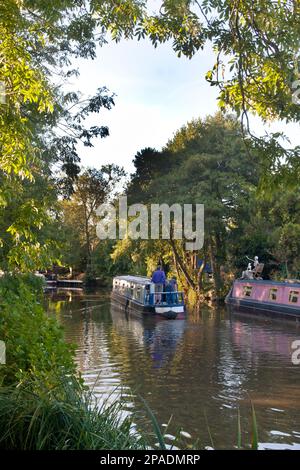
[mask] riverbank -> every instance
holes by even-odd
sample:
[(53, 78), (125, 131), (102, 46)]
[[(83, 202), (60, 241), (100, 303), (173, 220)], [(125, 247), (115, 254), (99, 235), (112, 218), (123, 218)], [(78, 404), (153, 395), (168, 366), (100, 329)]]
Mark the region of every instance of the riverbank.
[(64, 331), (57, 319), (47, 315), (42, 306), (43, 299), (42, 282), (36, 276), (24, 275), (5, 275), (0, 280), (0, 338), (6, 345), (6, 362), (0, 365), (0, 449), (20, 450), (97, 449), (133, 449), (144, 448), (142, 438), (133, 432), (133, 422), (128, 419), (120, 419), (120, 402), (100, 408), (78, 374), (74, 358), (74, 346), (65, 342)]
[(28, 381), (20, 385), (0, 388), (0, 450), (127, 450), (146, 449), (145, 441), (134, 431), (132, 420), (128, 418), (121, 420), (121, 403), (117, 402), (107, 407), (103, 405), (99, 409), (99, 404), (93, 399), (93, 395), (74, 376), (60, 378), (58, 387), (53, 388), (33, 377)]

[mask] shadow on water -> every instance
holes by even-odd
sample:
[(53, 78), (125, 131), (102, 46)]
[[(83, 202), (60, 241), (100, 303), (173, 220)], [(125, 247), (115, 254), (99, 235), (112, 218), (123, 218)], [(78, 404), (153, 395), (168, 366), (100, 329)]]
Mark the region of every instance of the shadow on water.
[(200, 311), (190, 313), (185, 320), (159, 320), (129, 316), (110, 307), (108, 292), (89, 293), (62, 291), (46, 295), (49, 312), (57, 316), (65, 327), (67, 340), (77, 344), (76, 360), (85, 380), (100, 398), (122, 396), (127, 412), (135, 410), (137, 425), (147, 429), (144, 407), (138, 397), (142, 395), (162, 426), (173, 416), (168, 433), (171, 437), (180, 428), (191, 434), (193, 443), (199, 438), (200, 446), (211, 445), (210, 433), (217, 448), (232, 448), (236, 443), (238, 407), (242, 418), (243, 446), (251, 441), (251, 414), (250, 397), (255, 407), (261, 447), (300, 448), (300, 367), (291, 364), (292, 341), (300, 338), (300, 329), (293, 324), (272, 322), (238, 314), (233, 314), (221, 307), (217, 309), (203, 307)]

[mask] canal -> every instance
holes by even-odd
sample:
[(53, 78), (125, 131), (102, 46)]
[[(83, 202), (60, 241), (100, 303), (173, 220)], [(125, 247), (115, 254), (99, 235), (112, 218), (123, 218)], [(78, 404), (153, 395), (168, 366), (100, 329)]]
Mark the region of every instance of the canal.
[(111, 309), (108, 291), (88, 293), (76, 291), (57, 290), (45, 296), (50, 315), (56, 315), (65, 328), (66, 340), (76, 344), (76, 361), (85, 381), (99, 398), (113, 400), (117, 397), (122, 397), (125, 412), (133, 414), (138, 429), (151, 430), (145, 407), (140, 398), (145, 399), (163, 429), (170, 420), (166, 433), (169, 444), (174, 443), (174, 436), (181, 436), (179, 445), (190, 445), (197, 442), (196, 447), (232, 448), (237, 444), (238, 409), (241, 419), (243, 447), (251, 444), (252, 417), (251, 402), (255, 410), (260, 448), (275, 448), (300, 449), (300, 365), (292, 365), (292, 342), (300, 338), (300, 327), (293, 323), (275, 322), (228, 312), (225, 307), (214, 309), (207, 307), (196, 313), (190, 313), (185, 320), (156, 320), (131, 317), (126, 317), (124, 313)]

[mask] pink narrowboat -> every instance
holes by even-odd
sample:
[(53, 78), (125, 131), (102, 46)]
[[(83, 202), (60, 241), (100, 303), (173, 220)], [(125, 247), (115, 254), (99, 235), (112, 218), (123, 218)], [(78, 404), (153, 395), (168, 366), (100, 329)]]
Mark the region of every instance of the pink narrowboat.
[(287, 281), (283, 282), (258, 279), (239, 279), (234, 281), (233, 286), (224, 301), (228, 304), (237, 307), (242, 311), (246, 311), (256, 313), (268, 314), (275, 318), (278, 317), (287, 317), (300, 320), (300, 281)]

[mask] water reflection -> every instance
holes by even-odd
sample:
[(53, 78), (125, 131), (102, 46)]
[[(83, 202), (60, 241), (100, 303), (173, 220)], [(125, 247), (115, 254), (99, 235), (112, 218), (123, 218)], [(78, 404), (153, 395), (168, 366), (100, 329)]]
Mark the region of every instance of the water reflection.
[[(291, 325), (292, 329), (290, 334), (283, 334), (281, 326), (286, 324), (282, 321), (280, 325), (276, 324), (271, 324), (270, 320), (260, 319), (259, 318), (253, 319), (247, 316), (247, 322), (246, 324), (244, 315), (234, 314), (234, 320), (232, 323), (232, 335), (235, 345), (243, 351), (248, 351), (252, 355), (260, 355), (263, 353), (271, 354), (273, 358), (277, 357), (277, 360), (282, 360), (290, 359), (293, 351), (292, 344), (295, 338), (295, 331), (297, 336), (300, 336), (300, 331), (297, 327), (297, 325)], [(253, 325), (250, 329), (249, 326)]]
[(185, 320), (176, 320), (169, 322), (159, 318), (156, 319), (144, 317), (136, 317), (132, 315), (125, 315), (121, 312), (112, 308), (110, 309), (111, 317), (116, 330), (121, 336), (126, 331), (130, 331), (137, 343), (137, 346), (143, 349), (152, 359), (154, 368), (159, 368), (171, 360), (174, 355), (182, 337), (185, 327)]
[(137, 423), (145, 428), (144, 410), (138, 398), (139, 394), (145, 398), (161, 424), (168, 423), (170, 415), (174, 416), (168, 433), (174, 435), (179, 427), (191, 434), (193, 442), (198, 439), (202, 446), (211, 445), (210, 434), (213, 438), (213, 445), (219, 448), (231, 448), (236, 444), (237, 412), (238, 406), (242, 417), (243, 443), (251, 442), (251, 410), (249, 396), (255, 405), (261, 446), (300, 446), (300, 366), (293, 366), (291, 362), (291, 342), (300, 337), (300, 330), (293, 324), (274, 324), (270, 322), (232, 314), (223, 309), (205, 309), (190, 315), (184, 320), (167, 321), (125, 316), (122, 312), (110, 310), (108, 293), (86, 294), (59, 292), (48, 297), (48, 308), (65, 324), (67, 340), (77, 344), (77, 364), (87, 382), (100, 397), (123, 395), (128, 410), (138, 410)]

